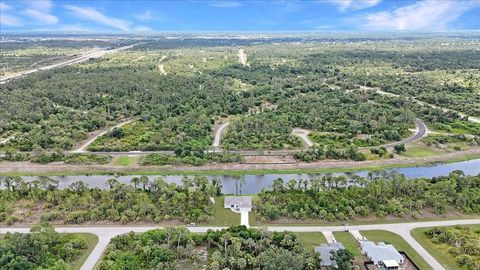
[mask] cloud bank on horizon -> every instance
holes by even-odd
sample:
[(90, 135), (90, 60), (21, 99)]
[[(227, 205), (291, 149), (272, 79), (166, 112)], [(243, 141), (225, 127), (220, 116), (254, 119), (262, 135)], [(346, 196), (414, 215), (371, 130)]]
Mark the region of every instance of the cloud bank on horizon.
[(12, 31), (117, 32), (208, 31), (306, 31), (317, 30), (350, 31), (377, 30), (386, 31), (392, 30), (411, 31), (480, 30), (480, 0), (404, 0), (400, 1), (370, 0), (266, 1), (167, 1), (163, 2), (145, 1), (89, 1), (59, 0), (0, 0), (0, 31)]

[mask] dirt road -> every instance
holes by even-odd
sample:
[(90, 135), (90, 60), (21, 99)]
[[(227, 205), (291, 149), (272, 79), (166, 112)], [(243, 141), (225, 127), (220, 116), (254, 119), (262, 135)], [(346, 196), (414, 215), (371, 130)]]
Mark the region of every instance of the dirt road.
[(247, 55), (245, 53), (244, 49), (239, 49), (238, 53), (239, 55), (239, 62), (244, 66), (248, 65), (247, 64)]
[(420, 158), (409, 158), (403, 157), (381, 160), (354, 161), (344, 160), (325, 160), (311, 163), (279, 164), (252, 164), (236, 163), (224, 164), (218, 163), (199, 166), (178, 165), (178, 166), (169, 165), (161, 166), (142, 166), (136, 165), (132, 167), (115, 166), (110, 164), (104, 165), (73, 165), (61, 163), (45, 164), (37, 164), (29, 162), (2, 162), (0, 173), (5, 175), (14, 173), (29, 174), (51, 174), (55, 173), (74, 174), (79, 174), (107, 172), (131, 173), (140, 172), (165, 173), (172, 174), (181, 172), (198, 172), (219, 171), (230, 171), (234, 172), (241, 171), (268, 170), (310, 170), (333, 169), (350, 169), (355, 170), (355, 168), (361, 169), (394, 166), (403, 166), (425, 164), (429, 164), (437, 162), (445, 162), (453, 159), (464, 158), (468, 156), (476, 156), (480, 155), (480, 148), (470, 149), (470, 150), (454, 152), (439, 156)]

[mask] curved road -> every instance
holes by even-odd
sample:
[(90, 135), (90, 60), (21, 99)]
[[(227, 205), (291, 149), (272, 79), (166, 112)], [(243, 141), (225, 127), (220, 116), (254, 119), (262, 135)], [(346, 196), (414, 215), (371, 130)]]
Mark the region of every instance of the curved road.
[[(388, 149), (392, 148), (396, 145), (403, 144), (407, 145), (419, 140), (426, 136), (428, 131), (427, 127), (424, 122), (420, 119), (416, 118), (415, 120), (417, 128), (415, 134), (401, 141), (388, 143), (378, 146), (379, 147), (384, 147)], [(373, 147), (371, 147), (361, 147), (358, 149), (369, 149)]]
[[(353, 231), (374, 230), (386, 230), (398, 234), (408, 242), (415, 251), (419, 253), (428, 264), (435, 270), (445, 270), (445, 268), (416, 241), (410, 234), (411, 230), (424, 227), (463, 225), (470, 224), (480, 224), (480, 219), (471, 219), (467, 220), (453, 220), (425, 222), (401, 223), (361, 225), (350, 225), (346, 228)], [(93, 227), (57, 227), (55, 230), (61, 233), (91, 233), (99, 236), (99, 241), (81, 268), (81, 270), (89, 270), (93, 269), (95, 265), (102, 255), (111, 238), (121, 234), (132, 232), (143, 232), (154, 229), (164, 228), (160, 226), (129, 226)], [(324, 232), (343, 231), (345, 226), (277, 226), (265, 228), (271, 231), (313, 232)], [(29, 228), (0, 228), (0, 234), (4, 234), (8, 232), (14, 232), (25, 233), (29, 232)], [(190, 232), (203, 233), (211, 229), (221, 229), (224, 227), (189, 227)]]
[(223, 133), (230, 123), (231, 122), (226, 122), (222, 124), (221, 124), (217, 129), (215, 133), (214, 141), (212, 145), (213, 148), (219, 149), (220, 147), (221, 140)]
[(313, 146), (313, 142), (308, 138), (308, 136), (310, 132), (309, 130), (298, 128), (294, 128), (296, 129), (293, 129), (292, 133), (297, 136), (304, 141), (305, 144), (309, 147)]
[[(106, 152), (102, 151), (98, 152), (87, 151), (86, 148), (98, 137), (105, 134), (110, 130), (116, 127), (120, 127), (135, 120), (128, 120), (117, 125), (108, 130), (106, 130), (85, 142), (77, 149), (70, 151), (70, 153), (85, 153), (116, 156), (129, 155), (163, 154), (168, 155), (174, 155), (174, 151), (139, 151), (117, 152)], [(394, 145), (400, 144), (404, 144), (406, 145), (414, 142), (424, 137), (427, 133), (427, 128), (424, 122), (420, 119), (416, 119), (417, 131), (414, 135), (404, 140), (381, 145), (389, 149), (393, 148)], [(224, 122), (216, 131), (213, 144), (214, 152), (222, 151), (220, 148), (222, 134), (231, 122)], [(272, 156), (283, 155), (288, 155), (297, 152), (303, 151), (303, 149), (292, 149), (290, 150), (265, 150), (262, 155)], [(238, 154), (245, 156), (258, 156), (260, 151), (254, 150), (230, 150), (229, 153)], [(373, 147), (360, 147), (359, 150), (365, 150)], [(302, 135), (294, 133), (295, 135), (299, 136), (303, 139)], [(207, 150), (207, 152), (212, 152), (211, 150)], [(313, 144), (306, 136), (309, 141)]]
[[(439, 109), (440, 109), (445, 112), (450, 112), (448, 111), (454, 112), (458, 114), (462, 117), (467, 117), (467, 120), (474, 123), (480, 123), (480, 118), (467, 115), (467, 114), (454, 110), (445, 108), (432, 104), (422, 101), (418, 100), (414, 97), (412, 97), (413, 101), (421, 105), (428, 106), (432, 108)], [(389, 96), (394, 97), (402, 97), (400, 95), (380, 90), (378, 87), (372, 87), (362, 86), (358, 85), (359, 88), (363, 90), (371, 90), (376, 92), (381, 95)]]

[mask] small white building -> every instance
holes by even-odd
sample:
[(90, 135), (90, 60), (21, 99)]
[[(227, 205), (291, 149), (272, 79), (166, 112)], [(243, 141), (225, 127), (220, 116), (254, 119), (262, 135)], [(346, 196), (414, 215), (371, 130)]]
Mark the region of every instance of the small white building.
[(224, 207), (233, 210), (233, 211), (242, 212), (246, 211), (249, 212), (252, 210), (252, 198), (248, 196), (225, 196), (224, 199)]
[(380, 242), (376, 244), (370, 241), (362, 241), (360, 242), (363, 254), (367, 256), (374, 264), (382, 269), (394, 270), (399, 269), (400, 265), (404, 263), (405, 258), (397, 251), (393, 245), (387, 244)]

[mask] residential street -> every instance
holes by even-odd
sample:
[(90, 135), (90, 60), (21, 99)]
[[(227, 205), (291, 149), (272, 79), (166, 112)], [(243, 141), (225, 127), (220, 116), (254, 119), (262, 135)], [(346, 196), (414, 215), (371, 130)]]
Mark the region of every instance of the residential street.
[[(397, 234), (404, 238), (425, 260), (434, 270), (444, 270), (445, 268), (432, 256), (410, 235), (410, 231), (414, 229), (423, 227), (444, 226), (475, 224), (480, 224), (480, 219), (470, 219), (468, 220), (456, 220), (440, 221), (424, 222), (402, 223), (382, 224), (360, 225), (353, 225), (345, 227), (349, 230), (357, 231), (368, 230), (386, 230)], [(81, 268), (81, 270), (91, 270), (102, 255), (111, 238), (117, 235), (126, 233), (131, 231), (136, 232), (143, 232), (154, 229), (163, 228), (160, 226), (137, 226), (122, 226), (86, 227), (81, 226), (77, 227), (59, 227), (55, 229), (61, 233), (89, 233), (96, 234), (99, 238), (99, 242)], [(267, 227), (268, 230), (273, 231), (313, 232), (324, 232), (343, 231), (345, 226), (277, 226), (273, 227)], [(29, 231), (29, 228), (0, 228), (0, 234), (4, 234), (7, 232), (18, 232), (25, 233)], [(220, 229), (223, 227), (189, 227), (188, 229), (192, 232), (200, 233), (205, 232), (210, 229)]]

